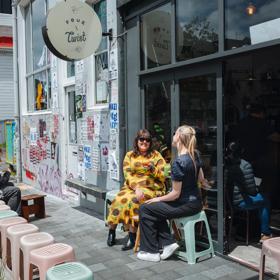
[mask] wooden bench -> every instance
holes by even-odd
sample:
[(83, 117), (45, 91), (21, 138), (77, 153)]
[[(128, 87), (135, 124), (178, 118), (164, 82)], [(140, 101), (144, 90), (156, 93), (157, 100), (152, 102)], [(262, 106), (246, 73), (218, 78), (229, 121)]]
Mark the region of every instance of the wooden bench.
[[(23, 217), (28, 221), (29, 221), (29, 215), (34, 214), (35, 214), (35, 217), (40, 218), (45, 218), (46, 215), (45, 210), (45, 201), (44, 199), (46, 195), (36, 194), (32, 194), (30, 195), (26, 195), (21, 197), (21, 201), (22, 213)], [(30, 203), (30, 201), (33, 201), (33, 203)]]

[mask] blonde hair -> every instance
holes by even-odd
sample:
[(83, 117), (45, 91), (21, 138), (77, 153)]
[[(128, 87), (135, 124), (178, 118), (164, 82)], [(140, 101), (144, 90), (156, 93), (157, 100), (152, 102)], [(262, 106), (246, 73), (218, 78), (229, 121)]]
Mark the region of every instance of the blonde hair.
[(179, 143), (187, 149), (190, 156), (194, 164), (195, 170), (196, 171), (195, 157), (196, 145), (197, 142), (196, 137), (196, 133), (194, 128), (190, 126), (186, 125), (185, 125), (178, 127), (177, 131), (179, 135)]

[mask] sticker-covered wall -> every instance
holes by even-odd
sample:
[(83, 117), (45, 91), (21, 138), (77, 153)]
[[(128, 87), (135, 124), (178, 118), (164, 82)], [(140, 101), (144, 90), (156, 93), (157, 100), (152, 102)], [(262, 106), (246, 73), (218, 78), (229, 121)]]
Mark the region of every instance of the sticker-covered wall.
[(59, 127), (60, 117), (56, 114), (45, 114), (47, 115), (32, 116), (24, 117), (22, 121), (22, 151), (23, 175), (27, 181), (28, 181), (33, 185), (35, 185), (45, 192), (53, 194), (61, 198), (62, 196), (61, 172), (59, 166), (59, 153), (60, 149), (59, 142)]

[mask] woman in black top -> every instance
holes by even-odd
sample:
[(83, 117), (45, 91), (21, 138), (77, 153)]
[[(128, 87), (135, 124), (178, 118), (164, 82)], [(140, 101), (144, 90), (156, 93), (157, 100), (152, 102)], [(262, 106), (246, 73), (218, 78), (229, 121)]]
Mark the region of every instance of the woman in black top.
[[(172, 255), (179, 247), (171, 235), (169, 227), (166, 219), (170, 219), (193, 215), (201, 211), (202, 207), (202, 203), (200, 193), (197, 182), (198, 180), (198, 174), (201, 174), (201, 164), (199, 160), (198, 155), (195, 151), (196, 143), (195, 131), (192, 127), (184, 125), (178, 128), (173, 138), (172, 145), (177, 148), (178, 156), (173, 163), (171, 168), (172, 188), (171, 192), (163, 196), (154, 198), (149, 200), (144, 204), (140, 206), (140, 230), (141, 234), (140, 245), (140, 251), (137, 255), (138, 259), (157, 262), (161, 259), (166, 259)], [(162, 254), (158, 253), (161, 248), (163, 248)]]

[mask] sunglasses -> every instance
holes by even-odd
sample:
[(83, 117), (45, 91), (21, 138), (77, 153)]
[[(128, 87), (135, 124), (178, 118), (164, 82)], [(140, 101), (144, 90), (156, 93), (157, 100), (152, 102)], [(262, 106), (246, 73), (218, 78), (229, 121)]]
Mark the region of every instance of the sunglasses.
[(140, 137), (137, 139), (141, 142), (147, 141), (145, 142), (149, 143), (151, 142), (151, 138)]

